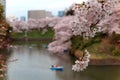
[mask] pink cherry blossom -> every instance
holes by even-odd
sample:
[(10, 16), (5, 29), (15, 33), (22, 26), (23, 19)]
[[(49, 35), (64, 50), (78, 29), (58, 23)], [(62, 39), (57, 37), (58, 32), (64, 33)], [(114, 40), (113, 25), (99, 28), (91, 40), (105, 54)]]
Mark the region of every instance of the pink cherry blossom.
[[(120, 22), (120, 16), (119, 18), (120, 14), (120, 3), (118, 4), (117, 4), (113, 10), (113, 12), (111, 16), (104, 19), (100, 21), (100, 23), (96, 26), (101, 26), (103, 30), (101, 31), (108, 32), (109, 34), (113, 34), (111, 33), (114, 32), (117, 34), (120, 34), (120, 24), (119, 26)], [(104, 26), (105, 26), (105, 27), (104, 28)]]
[[(117, 0), (104, 0), (104, 2), (100, 2), (96, 0), (91, 0), (87, 2), (84, 2), (84, 4), (82, 4), (82, 6), (76, 8), (72, 8), (75, 10), (75, 16), (74, 20), (71, 24), (71, 27), (74, 35), (80, 35), (84, 37), (82, 38), (88, 39), (90, 37), (94, 37), (96, 33), (97, 31), (98, 33), (97, 27), (96, 25), (102, 20), (110, 16), (113, 11), (114, 8), (117, 3)], [(76, 7), (76, 5), (72, 6), (75, 7)]]

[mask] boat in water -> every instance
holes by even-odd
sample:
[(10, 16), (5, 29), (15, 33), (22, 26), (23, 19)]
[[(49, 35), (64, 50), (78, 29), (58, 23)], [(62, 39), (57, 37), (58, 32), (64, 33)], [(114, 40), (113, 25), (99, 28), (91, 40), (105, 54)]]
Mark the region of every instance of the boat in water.
[(57, 66), (53, 65), (49, 68), (52, 70), (61, 71), (63, 71), (64, 67), (62, 66)]

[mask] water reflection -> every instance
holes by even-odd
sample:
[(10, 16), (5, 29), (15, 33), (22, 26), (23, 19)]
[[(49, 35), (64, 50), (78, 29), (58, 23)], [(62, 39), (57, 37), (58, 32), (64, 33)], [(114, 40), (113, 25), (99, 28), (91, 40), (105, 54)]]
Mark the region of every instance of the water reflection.
[[(70, 65), (74, 64), (73, 60), (72, 59), (68, 54), (58, 55), (50, 54), (45, 48), (40, 45), (35, 44), (29, 45), (25, 44), (27, 45), (14, 45), (9, 48), (8, 51), (7, 57), (5, 57), (5, 54), (4, 55), (5, 61), (7, 65), (7, 75), (5, 79), (8, 80), (120, 80), (120, 76), (119, 78), (120, 72), (120, 66), (90, 66), (83, 72), (74, 72), (71, 70), (72, 66)], [(53, 65), (55, 64), (59, 65), (64, 66), (64, 70), (62, 71), (53, 71), (49, 69), (51, 65)], [(4, 51), (2, 51), (4, 54), (5, 49)]]
[(7, 69), (6, 62), (6, 58), (2, 55), (4, 54), (0, 54), (0, 78), (4, 78), (6, 75), (6, 73), (5, 73)]
[(7, 64), (9, 56), (10, 54), (8, 53), (12, 51), (8, 51), (7, 49), (0, 49), (0, 80), (4, 80), (6, 78), (7, 74), (6, 75), (7, 68)]

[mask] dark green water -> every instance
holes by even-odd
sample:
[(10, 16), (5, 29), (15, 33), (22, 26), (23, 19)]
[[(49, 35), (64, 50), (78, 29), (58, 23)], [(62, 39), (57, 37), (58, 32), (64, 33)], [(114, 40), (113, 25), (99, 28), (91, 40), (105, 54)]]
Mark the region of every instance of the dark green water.
[[(120, 66), (88, 66), (88, 67), (85, 71), (81, 72), (75, 72), (71, 70), (72, 66), (72, 64), (74, 64), (72, 59), (66, 54), (60, 55), (53, 55), (48, 52), (47, 49), (44, 48), (43, 45), (32, 44), (30, 45), (25, 44), (21, 45), (14, 45), (10, 48), (8, 50), (8, 54), (9, 56), (7, 60), (8, 61), (15, 59), (18, 59), (12, 62), (8, 62), (7, 65), (7, 71), (6, 80), (120, 80)], [(64, 66), (64, 70), (62, 71), (52, 71), (48, 68), (53, 64), (55, 64)], [(0, 80), (2, 80), (1, 78)]]

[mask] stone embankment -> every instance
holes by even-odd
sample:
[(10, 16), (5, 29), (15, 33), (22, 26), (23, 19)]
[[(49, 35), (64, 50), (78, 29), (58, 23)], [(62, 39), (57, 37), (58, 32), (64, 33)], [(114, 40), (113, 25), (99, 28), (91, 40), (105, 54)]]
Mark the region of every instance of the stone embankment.
[(89, 65), (120, 65), (120, 59), (109, 58), (107, 59), (91, 59)]
[[(90, 65), (102, 65), (100, 66), (105, 65), (120, 65), (120, 58), (109, 58), (103, 59), (99, 59), (95, 58), (97, 59), (91, 58), (89, 64)], [(76, 50), (73, 55), (77, 58), (78, 58), (83, 55), (81, 53), (79, 50)]]

